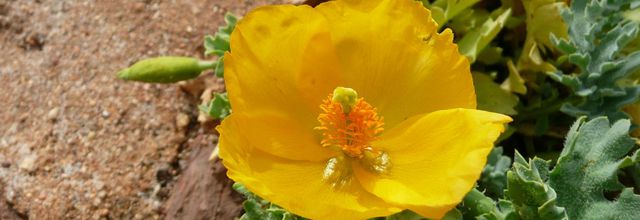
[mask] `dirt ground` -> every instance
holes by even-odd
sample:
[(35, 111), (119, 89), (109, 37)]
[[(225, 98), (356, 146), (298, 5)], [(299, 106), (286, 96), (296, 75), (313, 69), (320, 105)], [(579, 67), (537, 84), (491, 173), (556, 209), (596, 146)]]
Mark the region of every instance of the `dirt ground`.
[[(203, 36), (214, 33), (223, 22), (223, 15), (229, 11), (239, 15), (258, 5), (285, 2), (278, 0), (92, 0), (75, 1), (63, 0), (0, 0), (0, 219), (232, 219), (240, 213), (240, 198), (232, 192), (223, 167), (218, 164), (210, 165), (207, 159), (217, 140), (212, 125), (203, 126), (196, 120), (200, 94), (191, 94), (177, 85), (153, 85), (120, 81), (115, 76), (116, 72), (142, 58), (161, 55), (201, 56)], [(209, 80), (220, 84), (221, 80)]]

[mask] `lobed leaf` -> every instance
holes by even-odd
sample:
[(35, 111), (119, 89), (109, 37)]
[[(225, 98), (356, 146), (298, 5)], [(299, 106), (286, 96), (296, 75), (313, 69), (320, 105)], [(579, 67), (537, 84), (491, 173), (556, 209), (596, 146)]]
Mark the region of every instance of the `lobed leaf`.
[(225, 17), (226, 26), (220, 27), (214, 36), (209, 35), (205, 36), (204, 43), (205, 52), (205, 56), (214, 55), (219, 56), (215, 66), (213, 68), (214, 72), (217, 77), (223, 77), (224, 63), (223, 59), (225, 52), (230, 51), (230, 37), (236, 25), (238, 18), (228, 12)]
[(503, 151), (502, 147), (495, 147), (488, 156), (487, 163), (483, 169), (481, 177), (478, 181), (479, 189), (484, 190), (485, 194), (495, 199), (502, 198), (505, 189), (507, 184), (507, 176), (506, 174), (509, 169), (511, 165), (511, 159), (503, 155)]
[(215, 95), (214, 93), (214, 98), (206, 104), (199, 107), (201, 111), (205, 112), (206, 113), (211, 117), (214, 119), (223, 119), (228, 116), (231, 112), (231, 107), (226, 93), (216, 93)]
[(483, 25), (477, 28), (470, 31), (458, 42), (459, 50), (461, 53), (468, 57), (471, 62), (475, 61), (476, 57), (497, 35), (503, 27), (507, 19), (511, 14), (511, 9), (506, 9), (495, 19), (491, 18), (487, 19), (483, 24)]
[(528, 162), (516, 151), (512, 169), (507, 173), (508, 179), (507, 189), (505, 192), (506, 196), (512, 202), (514, 211), (523, 219), (538, 220), (554, 219), (561, 220), (567, 220), (567, 215), (563, 207), (556, 206), (556, 192), (548, 185), (547, 181), (549, 177), (549, 163), (536, 157)]
[(584, 116), (591, 118), (606, 116), (613, 120), (628, 118), (627, 114), (621, 112), (621, 108), (637, 101), (640, 94), (640, 85), (617, 83), (638, 70), (640, 66), (638, 62), (638, 52), (625, 56), (624, 49), (629, 43), (635, 39), (639, 31), (639, 24), (624, 18), (623, 13), (618, 13), (626, 8), (634, 8), (632, 0), (604, 1), (590, 0), (592, 1), (573, 1), (570, 9), (563, 9), (562, 14), (563, 18), (568, 25), (569, 40), (562, 40), (553, 35), (551, 39), (558, 49), (567, 54), (567, 60), (579, 67), (580, 73), (573, 75), (568, 75), (558, 72), (551, 74), (551, 78), (567, 86), (573, 90), (572, 100), (564, 104), (560, 110), (575, 117)]
[[(636, 219), (640, 214), (640, 196), (633, 193), (632, 188), (625, 188), (618, 180), (617, 174), (619, 169), (637, 163), (640, 150), (631, 157), (626, 155), (634, 148), (634, 140), (628, 136), (630, 125), (629, 120), (620, 120), (612, 125), (606, 117), (600, 117), (585, 123), (585, 118), (578, 119), (571, 128), (567, 136), (564, 148), (556, 166), (550, 173), (549, 182), (558, 194), (558, 204), (566, 208), (568, 216), (572, 219)], [(605, 193), (620, 191), (619, 195), (612, 202), (605, 197)]]

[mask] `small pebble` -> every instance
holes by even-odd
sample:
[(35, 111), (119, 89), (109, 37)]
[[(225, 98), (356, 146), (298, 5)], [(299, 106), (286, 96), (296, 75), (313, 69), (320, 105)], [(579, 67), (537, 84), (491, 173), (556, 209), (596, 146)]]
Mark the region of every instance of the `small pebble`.
[(56, 107), (52, 109), (48, 112), (47, 117), (48, 120), (52, 121), (56, 120), (56, 119), (58, 116), (59, 112), (59, 108), (57, 107)]
[(176, 115), (176, 126), (179, 130), (183, 130), (188, 126), (190, 122), (190, 116), (186, 114), (181, 112)]
[(103, 116), (101, 117), (107, 118), (111, 115), (110, 114), (109, 112), (105, 110), (106, 111), (103, 111), (101, 115)]

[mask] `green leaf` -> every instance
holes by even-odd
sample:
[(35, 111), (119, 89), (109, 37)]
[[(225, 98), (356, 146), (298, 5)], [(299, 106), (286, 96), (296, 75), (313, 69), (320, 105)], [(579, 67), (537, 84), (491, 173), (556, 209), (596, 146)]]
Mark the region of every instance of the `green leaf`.
[(511, 93), (502, 89), (499, 85), (494, 82), (492, 78), (485, 74), (477, 73), (472, 74), (477, 97), (478, 109), (511, 115), (518, 114), (514, 108), (518, 103), (518, 98)]
[(620, 110), (625, 106), (636, 102), (640, 94), (640, 88), (637, 84), (619, 83), (627, 77), (640, 69), (640, 53), (636, 52), (627, 55), (624, 49), (638, 34), (640, 28), (638, 23), (626, 20), (621, 12), (628, 8), (633, 8), (634, 1), (629, 0), (611, 1), (585, 1), (573, 2), (570, 9), (563, 9), (562, 16), (569, 28), (569, 40), (559, 39), (553, 34), (551, 39), (558, 49), (567, 54), (567, 60), (580, 68), (580, 73), (576, 75), (557, 72), (550, 74), (551, 78), (569, 87), (573, 92), (572, 97), (562, 106), (561, 111), (575, 117), (586, 116), (590, 119), (601, 116), (605, 116), (614, 121), (629, 117)]
[[(565, 2), (557, 0), (522, 0), (526, 15), (527, 39), (540, 44), (540, 46), (553, 47), (553, 45), (550, 39), (550, 34), (553, 34), (557, 37), (566, 38), (568, 34), (567, 26), (561, 17), (560, 10), (566, 6)], [(527, 48), (526, 42), (524, 48)]]
[(201, 61), (197, 59), (189, 57), (180, 57), (164, 56), (141, 60), (130, 67), (119, 71), (118, 75), (119, 79), (143, 82), (156, 83), (172, 83), (197, 77), (203, 70), (211, 68), (216, 64), (211, 61)]
[(491, 65), (498, 64), (501, 62), (504, 62), (504, 58), (502, 53), (503, 49), (499, 47), (495, 46), (489, 46), (482, 50), (478, 57), (477, 58), (477, 62), (487, 65)]
[(506, 80), (501, 84), (501, 88), (505, 89), (503, 90), (514, 92), (522, 95), (526, 94), (527, 90), (524, 79), (521, 77), (519, 72), (511, 60), (508, 60), (507, 63), (508, 71), (509, 69), (509, 74)]
[(200, 110), (206, 113), (211, 117), (214, 119), (223, 119), (228, 116), (231, 112), (231, 107), (226, 93), (216, 93), (215, 95), (214, 93), (214, 98), (206, 104), (200, 106)]
[(488, 156), (487, 163), (483, 169), (481, 177), (478, 182), (479, 186), (478, 185), (479, 189), (484, 190), (485, 194), (495, 199), (502, 198), (503, 192), (507, 184), (507, 178), (506, 174), (509, 169), (511, 164), (511, 160), (509, 157), (503, 156), (503, 151), (502, 147), (495, 147)]
[(206, 57), (210, 55), (223, 56), (226, 50), (227, 52), (230, 48), (230, 37), (227, 35), (216, 34), (215, 36), (207, 35), (204, 40), (205, 53)]
[(383, 219), (388, 220), (425, 220), (427, 219), (414, 212), (408, 210), (404, 210), (404, 211), (388, 216), (385, 218)]
[(501, 200), (497, 203), (492, 199), (483, 194), (482, 192), (474, 188), (465, 196), (462, 202), (458, 207), (462, 212), (465, 219), (492, 220), (514, 220), (519, 219), (512, 210), (511, 204), (509, 201)]
[(458, 209), (454, 208), (446, 213), (445, 216), (440, 220), (462, 220), (463, 218), (462, 214)]
[(215, 76), (219, 77), (223, 77), (224, 73), (224, 57), (222, 56), (220, 57), (219, 57), (216, 63), (216, 65), (214, 69), (214, 72)]
[(469, 8), (481, 0), (438, 0), (429, 6), (432, 12), (432, 16), (439, 26), (443, 25), (453, 18), (460, 14), (464, 10)]
[(242, 220), (305, 220), (305, 218), (298, 216), (283, 209), (278, 206), (267, 201), (250, 192), (245, 186), (239, 183), (233, 183), (233, 189), (245, 196), (246, 200), (243, 202), (243, 206), (245, 213), (239, 218)]
[(566, 220), (567, 218), (564, 208), (556, 206), (556, 192), (546, 182), (549, 176), (549, 163), (536, 157), (528, 162), (516, 151), (512, 169), (507, 173), (508, 183), (507, 190), (505, 191), (506, 197), (510, 199), (513, 205), (514, 210), (522, 219), (529, 220)]
[(260, 220), (269, 219), (265, 217), (267, 217), (267, 213), (266, 212), (259, 203), (254, 200), (245, 200), (243, 203), (243, 207), (245, 211), (245, 213), (241, 218), (241, 219), (252, 220)]
[(231, 14), (225, 14), (225, 21), (227, 25), (219, 28), (218, 32), (213, 36), (206, 36), (204, 42), (205, 51), (205, 55), (214, 55), (219, 56), (215, 66), (213, 67), (214, 73), (217, 77), (223, 77), (224, 73), (224, 62), (223, 60), (225, 52), (230, 51), (230, 38), (231, 34), (234, 29), (237, 22), (237, 18)]
[(204, 42), (205, 52), (205, 56), (214, 55), (221, 57), (224, 56), (225, 52), (230, 50), (230, 38), (231, 34), (234, 29), (237, 22), (237, 17), (229, 13), (225, 15), (225, 21), (227, 25), (220, 27), (214, 36), (209, 35), (205, 36)]
[(471, 62), (475, 61), (476, 57), (497, 35), (503, 27), (507, 19), (511, 13), (511, 9), (507, 9), (502, 12), (495, 20), (492, 18), (487, 19), (483, 24), (483, 25), (477, 28), (470, 31), (458, 42), (459, 50), (461, 53), (468, 57)]
[[(612, 125), (606, 117), (599, 117), (587, 122), (583, 116), (575, 122), (568, 133), (564, 148), (555, 167), (550, 174), (550, 184), (558, 194), (558, 204), (566, 208), (570, 219), (637, 219), (640, 214), (640, 196), (633, 193), (632, 188), (625, 188), (618, 180), (617, 174), (619, 169), (634, 164), (638, 159), (639, 151), (636, 151), (633, 157), (627, 156), (634, 146), (634, 140), (628, 136), (630, 125), (629, 120), (620, 120)], [(604, 197), (606, 193), (620, 191), (622, 192), (612, 201)]]
[(640, 23), (640, 8), (637, 8), (623, 12), (623, 16), (624, 18), (633, 22)]
[(524, 47), (517, 63), (518, 70), (527, 70), (541, 72), (549, 72), (557, 70), (552, 64), (543, 59), (541, 53), (549, 49), (553, 52), (555, 48), (551, 41), (550, 36), (552, 34), (557, 37), (563, 38), (567, 38), (567, 27), (560, 14), (560, 10), (567, 6), (564, 2), (553, 0), (522, 0), (525, 11), (527, 32)]

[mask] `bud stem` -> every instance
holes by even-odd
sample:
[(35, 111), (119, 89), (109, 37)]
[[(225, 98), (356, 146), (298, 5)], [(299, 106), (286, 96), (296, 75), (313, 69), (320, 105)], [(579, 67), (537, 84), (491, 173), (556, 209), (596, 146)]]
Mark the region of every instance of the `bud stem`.
[(209, 69), (213, 69), (217, 64), (217, 62), (213, 61), (211, 61), (199, 60), (197, 64), (199, 68), (203, 71)]

